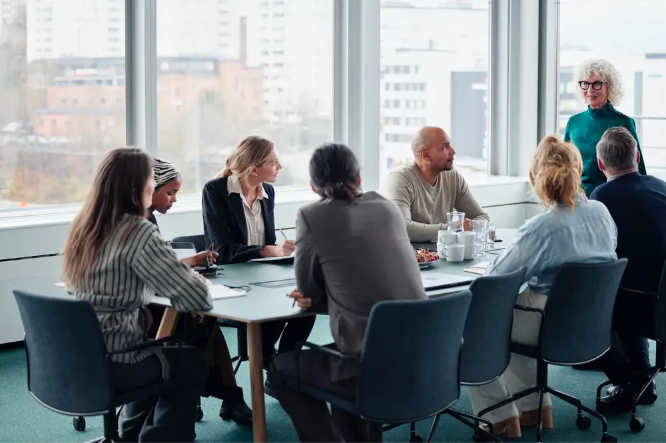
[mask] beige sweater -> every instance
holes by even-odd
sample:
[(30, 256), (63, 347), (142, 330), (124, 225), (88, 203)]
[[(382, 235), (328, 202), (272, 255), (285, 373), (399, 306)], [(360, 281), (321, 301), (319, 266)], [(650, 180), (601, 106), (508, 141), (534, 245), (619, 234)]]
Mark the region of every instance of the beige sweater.
[(390, 173), (383, 185), (381, 193), (397, 205), (405, 220), (410, 241), (415, 242), (435, 241), (439, 230), (446, 230), (447, 213), (456, 210), (465, 213), (465, 217), (471, 219), (489, 219), (488, 215), (477, 202), (472, 195), (464, 178), (454, 169), (440, 173), (433, 187), (424, 179), (415, 163), (402, 167)]

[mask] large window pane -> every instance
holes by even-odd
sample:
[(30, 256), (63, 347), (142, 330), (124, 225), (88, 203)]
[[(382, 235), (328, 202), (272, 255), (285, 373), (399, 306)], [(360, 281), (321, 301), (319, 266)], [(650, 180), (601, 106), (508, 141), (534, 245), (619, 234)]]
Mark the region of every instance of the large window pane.
[(380, 135), (382, 178), (398, 165), (413, 161), (410, 145), (412, 137), (423, 125), (441, 126), (449, 135), (456, 151), (455, 166), (466, 175), (486, 175), (488, 151), (488, 126), (487, 91), (489, 47), (489, 0), (413, 0), (409, 1), (381, 0), (381, 131)]
[(666, 31), (663, 21), (666, 16), (666, 2), (662, 0), (560, 0), (560, 86), (559, 117), (560, 131), (563, 135), (569, 116), (587, 109), (580, 95), (579, 87), (574, 77), (576, 68), (583, 60), (592, 57), (602, 57), (612, 62), (622, 75), (624, 96), (617, 109), (635, 119), (638, 135), (649, 172), (666, 167)]
[(0, 209), (6, 209), (81, 202), (89, 188), (96, 166), (106, 152), (125, 143), (124, 0), (0, 0)]
[(307, 166), (312, 149), (332, 138), (333, 90), (333, 0), (169, 0), (158, 2), (157, 25), (158, 76), (157, 80), (158, 128), (158, 155), (174, 163), (183, 172), (183, 193), (200, 192), (202, 186), (222, 169), (227, 155), (240, 139), (251, 134), (266, 136), (276, 144), (283, 167), (276, 185), (306, 187), (309, 181)]

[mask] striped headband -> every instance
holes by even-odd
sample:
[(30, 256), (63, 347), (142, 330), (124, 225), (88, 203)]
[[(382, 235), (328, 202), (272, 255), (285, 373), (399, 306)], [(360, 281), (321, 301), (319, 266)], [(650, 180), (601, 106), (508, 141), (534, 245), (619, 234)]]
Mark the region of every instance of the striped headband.
[(172, 164), (166, 161), (155, 158), (153, 159), (154, 167), (154, 178), (157, 188), (165, 184), (171, 180), (180, 177), (180, 172), (174, 168)]

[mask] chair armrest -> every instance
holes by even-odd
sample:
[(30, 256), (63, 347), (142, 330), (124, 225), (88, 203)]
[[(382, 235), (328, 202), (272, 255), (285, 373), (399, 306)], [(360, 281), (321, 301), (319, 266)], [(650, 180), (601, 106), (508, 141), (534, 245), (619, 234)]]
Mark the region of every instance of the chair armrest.
[(534, 312), (540, 314), (542, 318), (545, 317), (545, 313), (542, 309), (534, 308), (516, 304), (515, 306), (514, 304), (514, 309), (523, 310), (521, 311), (530, 312)]
[(182, 343), (182, 337), (172, 336), (168, 336), (163, 338), (155, 340), (149, 340), (145, 342), (115, 351), (109, 352), (107, 353), (107, 357), (114, 355), (117, 355), (140, 350), (150, 347), (162, 346), (166, 343), (176, 343), (174, 342)]
[(356, 356), (345, 354), (327, 347), (314, 344), (310, 342), (305, 341), (297, 343), (295, 352), (296, 374), (297, 389), (300, 390), (301, 386), (300, 367), (300, 355), (304, 346), (314, 351), (322, 353), (341, 360), (356, 361), (361, 363), (361, 359)]
[(620, 287), (618, 291), (619, 292), (627, 292), (653, 296), (659, 298), (659, 294), (652, 292), (642, 291), (634, 289), (624, 287)]

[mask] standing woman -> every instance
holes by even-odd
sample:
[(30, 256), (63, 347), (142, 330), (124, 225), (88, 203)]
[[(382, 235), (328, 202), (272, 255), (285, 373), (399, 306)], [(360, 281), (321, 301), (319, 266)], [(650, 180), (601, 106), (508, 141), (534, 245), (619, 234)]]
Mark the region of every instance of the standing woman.
[(623, 96), (623, 89), (620, 74), (610, 62), (604, 59), (589, 59), (578, 67), (576, 76), (580, 88), (581, 96), (588, 106), (586, 111), (572, 116), (568, 120), (564, 136), (564, 141), (573, 143), (580, 151), (583, 163), (582, 184), (585, 194), (589, 197), (597, 186), (606, 182), (606, 177), (598, 167), (596, 153), (596, 146), (605, 131), (612, 127), (625, 127), (636, 140), (640, 159), (638, 169), (641, 174), (646, 175), (646, 169), (636, 131), (634, 119), (623, 114), (614, 108), (620, 103)]
[[(248, 425), (252, 423), (252, 412), (245, 402), (242, 388), (237, 385), (228, 346), (215, 318), (211, 317), (205, 317), (199, 322), (191, 322), (190, 326), (198, 330), (205, 329), (209, 332), (206, 339), (196, 345), (205, 350), (209, 363), (210, 370), (206, 386), (206, 395), (211, 395), (223, 399), (219, 414), (224, 421), (232, 420), (240, 424)], [(154, 211), (166, 214), (177, 200), (176, 196), (182, 184), (182, 179), (179, 171), (169, 162), (153, 158), (154, 168), (155, 190), (152, 197), (152, 203), (148, 211), (148, 219), (159, 229)], [(219, 255), (215, 251), (206, 250), (180, 260), (189, 267), (204, 266), (206, 257), (214, 264)], [(154, 320), (151, 337), (155, 335), (164, 311), (162, 307), (151, 305), (149, 308)]]
[[(202, 203), (205, 241), (207, 245), (214, 245), (219, 255), (218, 264), (245, 262), (262, 257), (278, 257), (291, 255), (294, 250), (294, 242), (288, 239), (281, 245), (276, 245), (274, 213), (275, 201), (275, 191), (270, 183), (274, 183), (281, 168), (277, 151), (271, 141), (258, 136), (249, 136), (242, 140), (226, 159), (226, 167), (219, 175), (204, 186), (202, 197)], [(262, 325), (264, 367), (268, 367), (275, 353), (275, 345), (280, 339), (279, 353), (293, 350), (297, 342), (306, 340), (314, 326), (315, 316), (291, 320), (266, 323)]]
[[(146, 342), (150, 319), (145, 308), (156, 293), (169, 298), (174, 308), (182, 312), (194, 312), (211, 309), (212, 303), (205, 281), (177, 259), (175, 253), (161, 237), (156, 227), (146, 220), (154, 189), (152, 158), (142, 150), (131, 148), (112, 150), (102, 162), (98, 170), (90, 193), (72, 224), (64, 249), (64, 276), (68, 292), (91, 303), (97, 314), (108, 351), (117, 351)], [(208, 372), (204, 354), (197, 347), (180, 347), (154, 347), (112, 356), (110, 371), (114, 388), (119, 392), (135, 391), (170, 378), (178, 381), (171, 389), (156, 396), (129, 403), (123, 407), (119, 424), (122, 441), (193, 442), (196, 405)]]

